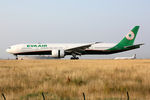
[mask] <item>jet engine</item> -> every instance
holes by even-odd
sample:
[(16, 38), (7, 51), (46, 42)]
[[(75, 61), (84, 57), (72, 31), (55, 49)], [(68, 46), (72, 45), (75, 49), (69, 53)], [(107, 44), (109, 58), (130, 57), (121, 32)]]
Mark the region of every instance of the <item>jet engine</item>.
[(61, 49), (62, 50), (57, 49), (53, 49), (55, 50), (52, 50), (52, 57), (57, 58), (64, 58), (65, 56), (65, 51)]

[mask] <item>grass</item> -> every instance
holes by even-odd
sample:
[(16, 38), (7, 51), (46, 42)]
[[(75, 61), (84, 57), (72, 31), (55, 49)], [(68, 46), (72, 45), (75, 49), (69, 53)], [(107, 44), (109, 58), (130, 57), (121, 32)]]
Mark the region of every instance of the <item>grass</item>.
[(9, 100), (41, 100), (42, 98), (41, 92), (44, 92), (46, 100), (83, 100), (83, 96), (82, 93), (84, 92), (86, 96), (86, 100), (126, 100), (126, 93), (128, 90), (131, 100), (150, 100), (150, 60), (144, 60), (74, 60), (76, 61), (70, 60), (13, 60), (0, 60), (0, 92), (5, 94), (6, 98)]

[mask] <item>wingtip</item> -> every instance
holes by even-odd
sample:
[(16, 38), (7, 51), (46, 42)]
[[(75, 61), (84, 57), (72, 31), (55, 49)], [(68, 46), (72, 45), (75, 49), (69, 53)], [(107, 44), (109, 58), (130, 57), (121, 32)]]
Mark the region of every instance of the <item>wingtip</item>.
[(95, 44), (101, 43), (103, 42), (95, 42)]

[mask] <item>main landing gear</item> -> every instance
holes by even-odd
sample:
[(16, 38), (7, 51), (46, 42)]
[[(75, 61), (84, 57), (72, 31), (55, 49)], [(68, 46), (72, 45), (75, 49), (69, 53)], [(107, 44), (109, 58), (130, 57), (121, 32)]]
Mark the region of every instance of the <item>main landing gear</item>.
[(77, 55), (73, 53), (72, 52), (72, 57), (69, 59), (74, 60), (78, 60), (80, 58), (75, 56)]
[(74, 57), (76, 58), (72, 57), (69, 59), (74, 60), (78, 60), (80, 58), (78, 57)]

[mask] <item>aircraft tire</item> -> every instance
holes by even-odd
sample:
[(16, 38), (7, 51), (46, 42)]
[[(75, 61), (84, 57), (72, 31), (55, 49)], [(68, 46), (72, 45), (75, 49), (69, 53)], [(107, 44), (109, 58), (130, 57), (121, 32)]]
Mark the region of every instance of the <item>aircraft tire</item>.
[(78, 57), (74, 58), (74, 57), (69, 58), (72, 60), (78, 60), (80, 58)]

